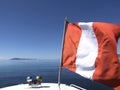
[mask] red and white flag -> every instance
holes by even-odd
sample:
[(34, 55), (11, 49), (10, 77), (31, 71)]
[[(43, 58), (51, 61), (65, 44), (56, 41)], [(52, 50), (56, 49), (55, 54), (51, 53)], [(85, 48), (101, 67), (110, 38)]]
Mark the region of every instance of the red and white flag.
[(120, 25), (107, 23), (97, 22), (91, 22), (85, 23), (81, 22), (77, 23), (71, 23), (67, 22), (66, 25), (64, 37), (62, 55), (62, 66), (70, 70), (79, 74), (84, 77), (91, 79), (109, 86), (114, 88), (116, 90), (120, 90), (120, 63), (118, 59), (117, 50), (117, 44), (118, 39), (120, 36)]

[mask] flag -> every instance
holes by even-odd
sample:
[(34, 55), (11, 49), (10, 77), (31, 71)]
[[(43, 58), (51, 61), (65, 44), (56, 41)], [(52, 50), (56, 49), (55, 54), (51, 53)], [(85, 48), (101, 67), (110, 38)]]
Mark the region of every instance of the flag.
[(66, 24), (64, 36), (62, 54), (62, 61), (61, 65), (66, 68), (72, 71), (77, 73), (86, 78), (99, 82), (103, 84), (111, 87), (115, 89), (116, 90), (120, 90), (120, 61), (119, 63), (117, 52), (118, 40), (120, 36), (120, 25), (116, 24), (100, 22), (93, 22), (83, 23), (85, 22), (72, 23), (66, 22)]

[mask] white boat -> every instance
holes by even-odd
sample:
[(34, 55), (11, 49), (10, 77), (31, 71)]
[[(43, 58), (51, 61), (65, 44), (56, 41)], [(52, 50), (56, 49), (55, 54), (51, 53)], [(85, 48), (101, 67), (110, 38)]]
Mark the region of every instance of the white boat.
[(7, 87), (1, 88), (0, 90), (87, 90), (83, 88), (75, 85), (73, 84), (68, 85), (64, 84), (60, 84), (60, 86), (56, 83), (43, 83), (40, 85), (33, 85), (29, 86), (28, 84), (21, 84)]

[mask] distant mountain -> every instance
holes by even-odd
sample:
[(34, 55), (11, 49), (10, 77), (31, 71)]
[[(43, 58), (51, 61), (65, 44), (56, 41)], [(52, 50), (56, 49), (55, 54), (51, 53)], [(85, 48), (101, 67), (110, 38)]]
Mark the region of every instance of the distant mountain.
[(9, 60), (36, 60), (38, 59), (32, 58), (12, 58)]

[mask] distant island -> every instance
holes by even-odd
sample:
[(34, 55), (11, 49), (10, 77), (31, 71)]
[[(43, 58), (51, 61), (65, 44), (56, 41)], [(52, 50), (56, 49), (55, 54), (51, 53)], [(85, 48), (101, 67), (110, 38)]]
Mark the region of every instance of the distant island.
[(10, 58), (10, 60), (36, 60), (38, 59), (32, 58)]

